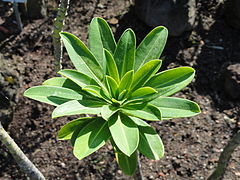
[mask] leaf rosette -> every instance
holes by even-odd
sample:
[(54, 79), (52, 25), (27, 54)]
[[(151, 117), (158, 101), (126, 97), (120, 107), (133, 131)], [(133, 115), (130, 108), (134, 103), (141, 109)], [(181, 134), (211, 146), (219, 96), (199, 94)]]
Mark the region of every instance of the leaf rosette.
[(76, 119), (68, 123), (62, 127), (58, 134), (58, 140), (70, 140), (73, 147), (73, 153), (80, 160), (101, 148), (109, 140), (114, 148), (117, 161), (123, 172), (129, 175), (133, 174), (136, 168), (137, 162), (137, 151), (151, 159), (158, 160), (164, 156), (164, 147), (161, 139), (156, 131), (146, 121), (160, 121), (173, 118), (188, 117), (196, 115), (200, 112), (200, 108), (195, 102), (188, 100), (169, 96), (177, 92), (189, 84), (195, 76), (195, 70), (190, 67), (181, 67), (164, 71), (158, 73), (162, 63), (160, 57), (166, 43), (168, 32), (166, 28), (162, 26), (157, 27), (150, 32), (136, 49), (136, 38), (134, 32), (130, 29), (126, 29), (116, 44), (111, 30), (106, 21), (101, 18), (93, 18), (90, 25), (89, 32), (89, 46), (87, 47), (82, 41), (72, 34), (65, 32), (60, 34), (68, 54), (76, 69), (65, 69), (58, 72), (62, 76), (46, 80), (42, 85), (33, 87), (25, 91), (24, 95), (35, 100), (56, 106), (52, 114), (52, 118), (74, 115), (90, 114), (95, 116)]

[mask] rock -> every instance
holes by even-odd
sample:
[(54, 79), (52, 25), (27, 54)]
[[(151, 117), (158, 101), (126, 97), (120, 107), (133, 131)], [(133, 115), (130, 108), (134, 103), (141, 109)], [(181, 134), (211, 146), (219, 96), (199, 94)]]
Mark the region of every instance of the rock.
[(235, 28), (240, 30), (240, 1), (238, 0), (228, 0), (227, 2), (226, 9), (226, 13), (225, 11), (226, 16), (226, 20), (228, 24)]
[(102, 4), (100, 2), (97, 6), (98, 8), (103, 9), (106, 7)]
[(28, 18), (32, 19), (36, 19), (46, 17), (47, 15), (47, 9), (45, 3), (45, 1), (43, 0), (28, 0), (27, 3), (27, 12)]
[(240, 99), (240, 63), (235, 63), (237, 64), (232, 64), (227, 66), (223, 74), (224, 76), (224, 89), (225, 91), (231, 98), (236, 99)]
[(194, 25), (196, 14), (196, 0), (141, 0), (136, 0), (135, 3), (135, 7), (136, 13), (142, 21), (143, 21), (148, 25), (152, 27), (156, 27), (157, 26), (162, 25), (167, 27), (171, 36), (178, 36), (182, 34), (183, 32), (192, 30), (192, 29)]
[(118, 22), (118, 19), (113, 17), (114, 18), (109, 19), (108, 22), (110, 24), (114, 25), (118, 24), (119, 20)]

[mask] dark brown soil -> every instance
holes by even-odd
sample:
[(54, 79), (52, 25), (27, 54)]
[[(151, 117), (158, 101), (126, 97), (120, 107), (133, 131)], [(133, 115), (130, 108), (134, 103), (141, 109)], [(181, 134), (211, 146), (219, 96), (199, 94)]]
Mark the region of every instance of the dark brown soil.
[[(141, 156), (143, 175), (146, 179), (187, 180), (197, 180), (206, 179), (216, 167), (219, 156), (224, 147), (236, 131), (239, 120), (239, 101), (230, 99), (224, 92), (223, 83), (221, 77), (221, 73), (226, 64), (234, 62), (240, 62), (240, 39), (239, 32), (226, 24), (222, 5), (217, 6), (215, 1), (203, 1), (198, 2), (198, 24), (192, 32), (188, 32), (177, 38), (169, 38), (163, 57), (164, 61), (163, 69), (181, 66), (191, 66), (195, 68), (197, 73), (194, 81), (182, 91), (175, 95), (193, 100), (200, 104), (203, 113), (195, 117), (171, 120), (158, 123), (151, 123), (158, 131), (165, 145), (165, 157), (157, 162)], [(6, 66), (12, 69), (21, 81), (18, 91), (19, 99), (13, 115), (13, 119), (8, 128), (10, 134), (21, 148), (48, 179), (130, 179), (118, 169), (111, 146), (107, 145), (83, 160), (79, 161), (72, 154), (72, 149), (69, 142), (56, 141), (57, 130), (72, 118), (51, 119), (51, 113), (53, 107), (23, 97), (23, 92), (28, 88), (38, 84), (51, 77), (56, 76), (52, 51), (51, 35), (53, 22), (56, 12), (56, 3), (48, 2), (49, 18), (30, 21), (25, 19), (23, 32), (16, 35), (5, 34), (9, 39), (1, 42), (0, 50), (5, 60)], [(138, 43), (152, 29), (147, 26), (136, 17), (131, 0), (120, 0), (116, 1), (104, 0), (88, 0), (78, 1), (74, 0), (71, 4), (64, 30), (76, 35), (86, 43), (87, 37), (87, 29), (92, 17), (99, 16), (104, 18), (109, 22), (117, 38), (129, 26), (136, 32)], [(20, 170), (5, 148), (0, 144), (0, 179), (26, 179), (25, 175)], [(240, 147), (238, 147), (233, 154), (223, 180), (235, 180), (240, 179)], [(0, 24), (7, 19), (15, 19), (11, 15), (10, 5), (1, 1), (0, 6), (3, 10), (0, 14)], [(63, 66), (65, 67), (72, 66), (65, 52)], [(5, 28), (10, 29), (15, 26), (10, 24)], [(222, 47), (222, 49), (215, 49), (213, 45)]]

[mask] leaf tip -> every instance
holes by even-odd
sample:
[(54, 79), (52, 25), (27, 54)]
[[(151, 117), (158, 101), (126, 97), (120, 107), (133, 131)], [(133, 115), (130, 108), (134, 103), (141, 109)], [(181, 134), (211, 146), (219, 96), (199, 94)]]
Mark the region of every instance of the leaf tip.
[(195, 107), (194, 112), (198, 114), (201, 113), (201, 109), (199, 105), (195, 102), (193, 103), (195, 103)]
[(33, 87), (29, 88), (23, 93), (23, 96), (30, 98), (31, 98), (31, 91), (35, 88)]
[(59, 34), (62, 39), (62, 36), (66, 35), (68, 33), (66, 32), (60, 32)]
[(28, 97), (28, 93), (29, 89), (27, 89), (23, 94), (23, 96)]

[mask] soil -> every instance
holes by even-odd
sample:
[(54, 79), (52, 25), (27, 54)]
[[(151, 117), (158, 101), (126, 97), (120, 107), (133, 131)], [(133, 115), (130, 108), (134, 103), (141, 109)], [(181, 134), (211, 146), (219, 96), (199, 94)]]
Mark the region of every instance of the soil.
[[(197, 180), (206, 179), (215, 169), (220, 154), (227, 143), (233, 135), (239, 128), (240, 123), (239, 100), (233, 100), (225, 94), (221, 74), (222, 70), (228, 64), (240, 61), (240, 40), (239, 31), (226, 24), (223, 5), (216, 0), (207, 1), (199, 0), (197, 7), (197, 23), (192, 32), (187, 32), (180, 37), (169, 37), (162, 59), (164, 60), (162, 70), (180, 66), (190, 66), (196, 68), (196, 78), (188, 87), (175, 95), (196, 101), (200, 105), (202, 113), (197, 116), (189, 118), (175, 119), (167, 121), (151, 123), (157, 130), (165, 145), (165, 157), (158, 161), (153, 161), (140, 155), (144, 179), (185, 180)], [(70, 143), (66, 141), (57, 141), (56, 137), (58, 129), (73, 118), (51, 119), (52, 106), (40, 103), (24, 97), (23, 93), (27, 88), (40, 84), (45, 80), (56, 75), (54, 66), (53, 49), (51, 35), (54, 18), (56, 14), (56, 3), (49, 1), (47, 5), (49, 15), (46, 19), (28, 20), (23, 18), (24, 28), (22, 32), (17, 34), (13, 31), (16, 27), (10, 4), (0, 1), (0, 24), (10, 32), (2, 32), (2, 38), (0, 44), (0, 50), (7, 68), (14, 72), (14, 81), (7, 86), (1, 87), (2, 91), (9, 95), (5, 88), (10, 87), (15, 88), (17, 94), (14, 105), (13, 120), (9, 122), (8, 131), (12, 137), (26, 154), (48, 179), (83, 179), (87, 180), (104, 179), (130, 179), (120, 171), (115, 160), (111, 145), (107, 144), (97, 152), (80, 161), (73, 156)], [(87, 30), (92, 17), (99, 16), (104, 18), (108, 21), (116, 36), (118, 38), (125, 29), (129, 27), (136, 32), (138, 44), (151, 29), (137, 18), (131, 0), (120, 0), (116, 1), (104, 0), (90, 0), (76, 1), (72, 0), (64, 30), (74, 34), (85, 42), (87, 41)], [(21, 171), (4, 146), (0, 144), (0, 179), (6, 180), (11, 179), (26, 179), (26, 175)], [(235, 180), (240, 179), (240, 147), (238, 147), (233, 154), (223, 179), (228, 180)], [(65, 51), (63, 63), (64, 68), (72, 66)], [(17, 82), (18, 86), (9, 86)]]

